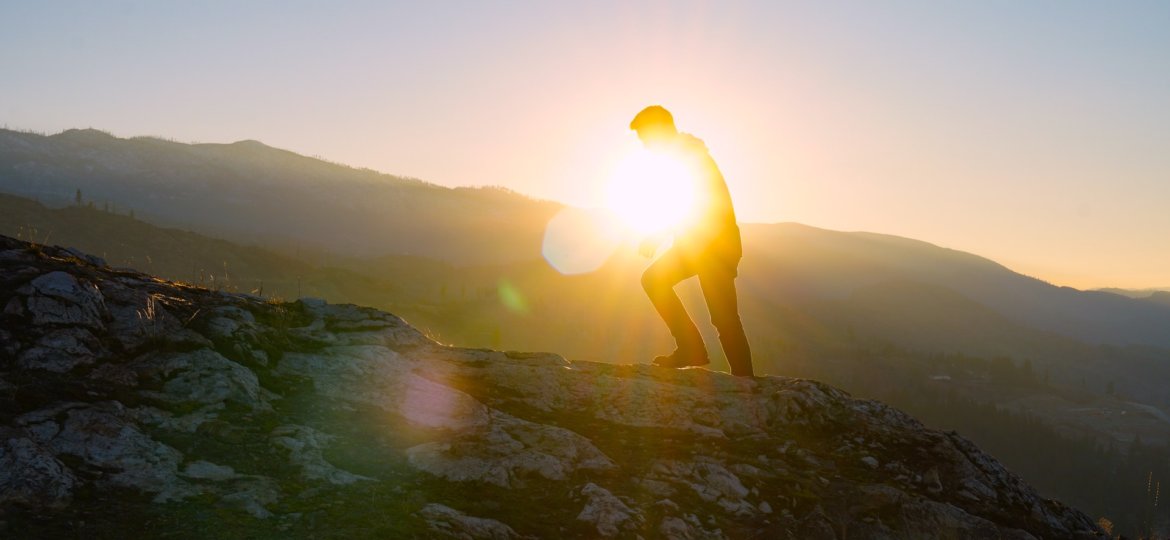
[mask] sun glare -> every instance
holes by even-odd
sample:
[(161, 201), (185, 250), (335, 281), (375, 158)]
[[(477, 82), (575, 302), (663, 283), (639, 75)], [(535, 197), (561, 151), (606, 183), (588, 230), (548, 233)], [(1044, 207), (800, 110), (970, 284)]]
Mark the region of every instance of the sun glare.
[(668, 233), (686, 220), (693, 210), (696, 199), (696, 176), (683, 160), (668, 152), (659, 152), (638, 148), (630, 152), (614, 166), (605, 190), (607, 207), (587, 209), (565, 207), (547, 223), (542, 248), (543, 256), (553, 268), (566, 275), (587, 273), (596, 270), (617, 251), (622, 242), (658, 233)]
[(669, 153), (639, 150), (630, 154), (616, 166), (607, 189), (607, 207), (630, 229), (639, 234), (648, 234), (667, 231), (681, 223), (690, 212), (695, 201), (695, 175), (685, 163)]

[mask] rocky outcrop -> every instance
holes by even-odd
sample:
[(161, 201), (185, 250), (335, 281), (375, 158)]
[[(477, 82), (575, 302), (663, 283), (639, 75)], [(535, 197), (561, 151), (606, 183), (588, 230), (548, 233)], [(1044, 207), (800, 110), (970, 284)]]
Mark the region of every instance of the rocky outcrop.
[(31, 536), (156, 536), (161, 531), (195, 537), (400, 537), (519, 538), (523, 537), (812, 538), (1097, 538), (1103, 535), (1086, 515), (1043, 497), (959, 434), (935, 431), (878, 402), (859, 400), (816, 381), (774, 377), (741, 379), (703, 369), (671, 370), (642, 365), (569, 362), (557, 355), (454, 348), (433, 342), (393, 314), (308, 299), (289, 303), (201, 289), (109, 267), (72, 251), (0, 239), (0, 527)]

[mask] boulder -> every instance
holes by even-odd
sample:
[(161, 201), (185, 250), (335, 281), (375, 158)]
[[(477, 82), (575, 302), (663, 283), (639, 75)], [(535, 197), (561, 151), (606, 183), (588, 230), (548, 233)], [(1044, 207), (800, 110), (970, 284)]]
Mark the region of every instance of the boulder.
[(72, 274), (59, 270), (46, 273), (36, 278), (16, 292), (24, 297), (24, 307), (32, 317), (32, 323), (36, 325), (55, 325), (80, 326), (91, 329), (102, 329), (107, 314), (104, 299), (96, 286), (88, 282), (80, 281)]

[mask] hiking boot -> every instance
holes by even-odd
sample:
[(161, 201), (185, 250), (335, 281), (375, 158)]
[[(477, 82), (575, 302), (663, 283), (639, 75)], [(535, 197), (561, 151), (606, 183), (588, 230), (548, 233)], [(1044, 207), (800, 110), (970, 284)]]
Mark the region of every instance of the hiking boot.
[(706, 351), (702, 350), (687, 350), (677, 349), (669, 355), (657, 356), (653, 361), (653, 365), (661, 367), (674, 368), (679, 368), (695, 366), (702, 366), (710, 363)]

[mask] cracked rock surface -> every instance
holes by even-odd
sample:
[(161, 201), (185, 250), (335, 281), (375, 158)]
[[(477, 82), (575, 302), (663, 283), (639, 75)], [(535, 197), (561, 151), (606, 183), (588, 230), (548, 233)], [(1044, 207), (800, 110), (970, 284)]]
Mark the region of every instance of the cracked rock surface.
[(1044, 497), (957, 433), (936, 431), (881, 403), (857, 399), (817, 381), (777, 377), (741, 379), (703, 369), (670, 370), (638, 364), (570, 362), (557, 355), (456, 348), (433, 342), (394, 314), (309, 299), (287, 303), (193, 287), (103, 265), (99, 258), (0, 236), (0, 536), (52, 537), (393, 538), (1104, 538), (1091, 518)]

